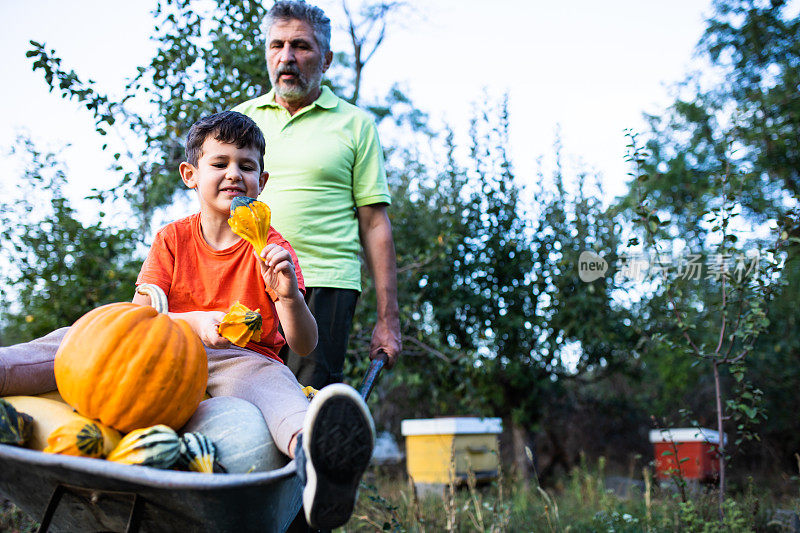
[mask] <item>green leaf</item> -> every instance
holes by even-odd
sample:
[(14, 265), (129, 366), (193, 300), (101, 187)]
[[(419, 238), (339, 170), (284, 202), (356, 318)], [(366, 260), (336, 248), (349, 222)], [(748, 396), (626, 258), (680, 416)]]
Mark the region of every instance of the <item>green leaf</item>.
[(741, 405), (740, 408), (748, 418), (753, 419), (757, 418), (756, 417), (758, 412), (756, 408), (745, 405)]

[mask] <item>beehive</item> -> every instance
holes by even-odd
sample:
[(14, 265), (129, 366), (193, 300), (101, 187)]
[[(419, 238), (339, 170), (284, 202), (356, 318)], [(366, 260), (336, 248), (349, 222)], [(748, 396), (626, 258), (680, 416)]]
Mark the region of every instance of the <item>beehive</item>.
[(720, 442), (719, 432), (710, 429), (702, 428), (671, 428), (650, 430), (649, 439), (654, 446), (654, 450), (656, 466), (656, 476), (661, 480), (666, 480), (678, 476), (685, 480), (710, 481), (717, 478), (719, 473), (719, 463), (718, 446)]
[(416, 484), (448, 484), (451, 480), (463, 482), (471, 471), (477, 479), (491, 479), (497, 475), (499, 464), (499, 451), (498, 436), (502, 431), (502, 423), (500, 418), (455, 417), (451, 418), (417, 419), (403, 420), (401, 424), (401, 433), (405, 437), (407, 470), (409, 475)]

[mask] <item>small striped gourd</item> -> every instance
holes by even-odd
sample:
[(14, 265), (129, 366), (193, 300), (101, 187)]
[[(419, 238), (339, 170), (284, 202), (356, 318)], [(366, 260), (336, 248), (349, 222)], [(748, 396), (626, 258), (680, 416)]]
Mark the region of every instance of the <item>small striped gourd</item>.
[(33, 423), (32, 419), (29, 415), (17, 411), (14, 406), (4, 399), (0, 399), (0, 443), (21, 446), (25, 444), (30, 438), (32, 434)]
[(165, 469), (169, 468), (175, 464), (180, 454), (181, 442), (176, 432), (169, 427), (163, 424), (135, 430), (124, 436), (117, 446), (106, 458), (110, 461), (126, 464), (148, 466)]
[(218, 326), (219, 333), (234, 344), (241, 347), (245, 347), (249, 341), (259, 342), (261, 338), (262, 318), (258, 309), (252, 311), (236, 300)]
[(98, 422), (76, 419), (59, 427), (48, 436), (48, 445), (43, 451), (49, 453), (55, 453), (67, 455), (100, 458), (106, 457), (118, 444), (121, 439), (121, 434), (112, 428)]
[(309, 401), (313, 399), (315, 395), (319, 392), (318, 390), (311, 386), (306, 386), (302, 388), (302, 392), (304, 393), (309, 400)]
[(181, 431), (186, 432), (200, 432), (212, 440), (216, 449), (219, 463), (227, 473), (246, 473), (256, 471), (268, 471), (283, 467), (289, 462), (288, 457), (278, 450), (269, 432), (263, 415), (255, 405), (240, 398), (220, 396), (204, 400)]
[(59, 428), (74, 421), (79, 421), (84, 424), (93, 422), (93, 420), (78, 414), (68, 405), (60, 401), (37, 396), (8, 396), (3, 398), (15, 407), (18, 412), (23, 412), (33, 417), (33, 425), (32, 434), (25, 447), (41, 451), (47, 447), (50, 435)]
[(211, 440), (200, 432), (187, 432), (181, 436), (181, 447), (178, 464), (186, 468), (191, 471), (205, 473), (213, 473), (214, 469), (214, 463), (217, 458), (216, 448)]

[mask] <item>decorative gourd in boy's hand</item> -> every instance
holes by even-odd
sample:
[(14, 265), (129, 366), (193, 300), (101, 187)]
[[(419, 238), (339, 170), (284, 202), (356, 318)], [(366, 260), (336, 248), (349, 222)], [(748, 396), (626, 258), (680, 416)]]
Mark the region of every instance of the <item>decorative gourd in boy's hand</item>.
[(261, 310), (252, 311), (237, 301), (233, 305), (218, 326), (219, 333), (234, 344), (240, 347), (245, 347), (249, 341), (259, 342), (261, 338), (262, 318), (259, 312)]
[[(234, 233), (241, 237), (252, 245), (256, 254), (259, 256), (268, 243), (268, 236), (271, 218), (271, 211), (267, 205), (253, 198), (243, 196), (234, 198), (231, 204), (231, 212), (228, 223)], [(277, 300), (277, 295), (271, 287), (267, 286), (266, 291), (273, 300)]]
[(257, 254), (261, 253), (267, 243), (271, 217), (271, 212), (268, 206), (264, 203), (248, 197), (235, 197), (231, 205), (231, 212), (228, 223), (233, 231), (252, 245)]

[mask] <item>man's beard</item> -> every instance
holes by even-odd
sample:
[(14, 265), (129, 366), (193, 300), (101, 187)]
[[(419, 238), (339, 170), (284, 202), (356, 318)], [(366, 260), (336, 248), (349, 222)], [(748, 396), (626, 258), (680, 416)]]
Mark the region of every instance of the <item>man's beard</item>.
[[(304, 77), (295, 65), (282, 65), (277, 68), (275, 73), (269, 72), (270, 80), (277, 96), (289, 102), (301, 101), (307, 98), (310, 94), (319, 89), (323, 73), (321, 61), (319, 66), (309, 78)], [(293, 82), (279, 81), (280, 76), (284, 74), (290, 74), (295, 76)]]

